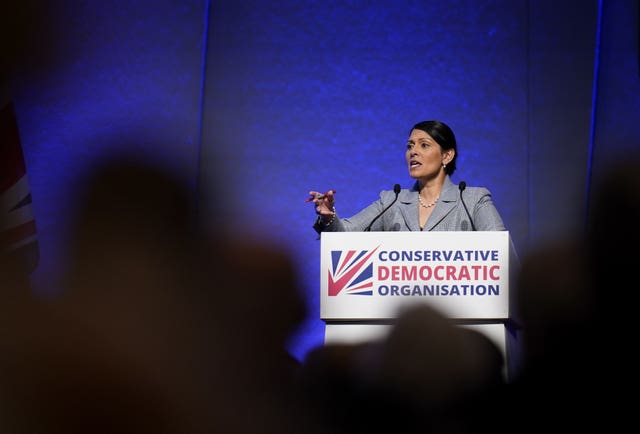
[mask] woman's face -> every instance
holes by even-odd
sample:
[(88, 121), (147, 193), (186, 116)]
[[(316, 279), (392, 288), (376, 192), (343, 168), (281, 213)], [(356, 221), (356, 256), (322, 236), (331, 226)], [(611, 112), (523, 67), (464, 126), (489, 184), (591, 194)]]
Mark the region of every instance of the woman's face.
[(448, 161), (448, 153), (443, 153), (441, 147), (432, 137), (422, 130), (413, 129), (407, 142), (406, 157), (410, 176), (415, 179), (436, 177), (442, 169), (442, 164)]

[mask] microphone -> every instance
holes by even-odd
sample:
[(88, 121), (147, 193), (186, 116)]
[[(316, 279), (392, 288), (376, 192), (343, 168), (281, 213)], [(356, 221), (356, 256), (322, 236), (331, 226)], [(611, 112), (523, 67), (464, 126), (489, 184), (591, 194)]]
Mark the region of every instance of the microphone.
[(376, 220), (382, 216), (393, 204), (397, 201), (400, 190), (401, 192), (401, 187), (399, 184), (395, 184), (393, 189), (395, 194), (395, 197), (391, 204), (387, 206), (384, 210), (377, 215), (365, 229), (364, 231), (366, 232), (370, 231), (372, 226)]
[(466, 186), (466, 182), (462, 180), (459, 184), (460, 195), (460, 199), (468, 216), (471, 225), (472, 231), (476, 231), (473, 221), (465, 203), (462, 197), (462, 192), (465, 190)]

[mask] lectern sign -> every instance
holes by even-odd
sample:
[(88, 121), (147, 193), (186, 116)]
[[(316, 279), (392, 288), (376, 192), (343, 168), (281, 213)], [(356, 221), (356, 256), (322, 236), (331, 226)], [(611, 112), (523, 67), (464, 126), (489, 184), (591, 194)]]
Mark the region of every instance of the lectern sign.
[(498, 319), (509, 318), (509, 270), (510, 240), (508, 232), (361, 232), (321, 233), (321, 318), (327, 320), (354, 320), (394, 318), (401, 307), (414, 303), (427, 303), (452, 318), (477, 319)]

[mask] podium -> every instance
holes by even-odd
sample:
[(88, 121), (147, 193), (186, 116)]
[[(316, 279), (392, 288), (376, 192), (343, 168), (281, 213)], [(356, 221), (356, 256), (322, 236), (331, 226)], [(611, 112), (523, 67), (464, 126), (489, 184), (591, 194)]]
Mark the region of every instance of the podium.
[(507, 378), (518, 368), (518, 323), (514, 315), (515, 294), (510, 291), (520, 264), (508, 231), (448, 231), (441, 232), (322, 232), (321, 237), (320, 278), (320, 315), (325, 324), (325, 344), (338, 343), (356, 343), (383, 338), (402, 309), (417, 303), (425, 303), (452, 321), (455, 325), (475, 329), (489, 337), (504, 354)]

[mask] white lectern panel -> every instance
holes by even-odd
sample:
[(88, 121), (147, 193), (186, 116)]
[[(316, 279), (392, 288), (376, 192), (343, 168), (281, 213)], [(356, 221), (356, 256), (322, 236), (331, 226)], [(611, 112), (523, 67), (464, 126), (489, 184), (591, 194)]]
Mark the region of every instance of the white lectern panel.
[(321, 233), (321, 318), (325, 320), (350, 320), (390, 319), (396, 317), (399, 309), (409, 304), (426, 303), (452, 319), (507, 319), (509, 315), (509, 284), (511, 244), (508, 232), (460, 232), (359, 232)]

